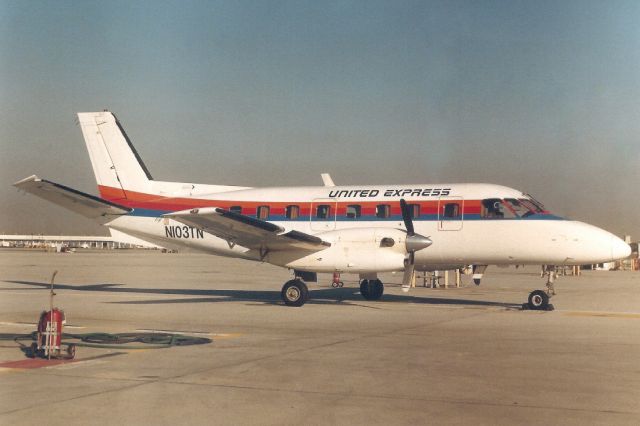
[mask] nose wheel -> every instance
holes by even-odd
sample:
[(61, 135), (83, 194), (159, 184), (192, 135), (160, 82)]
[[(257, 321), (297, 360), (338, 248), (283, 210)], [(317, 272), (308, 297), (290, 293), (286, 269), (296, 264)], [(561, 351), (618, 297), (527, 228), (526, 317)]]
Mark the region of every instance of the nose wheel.
[(542, 290), (533, 290), (529, 295), (527, 305), (528, 309), (535, 310), (550, 310), (549, 297), (547, 293)]
[(550, 311), (554, 309), (553, 305), (549, 303), (550, 298), (555, 294), (554, 282), (556, 277), (555, 266), (549, 265), (543, 265), (541, 277), (547, 276), (546, 291), (542, 290), (534, 290), (529, 295), (527, 303), (523, 304), (522, 309), (538, 310), (543, 310)]

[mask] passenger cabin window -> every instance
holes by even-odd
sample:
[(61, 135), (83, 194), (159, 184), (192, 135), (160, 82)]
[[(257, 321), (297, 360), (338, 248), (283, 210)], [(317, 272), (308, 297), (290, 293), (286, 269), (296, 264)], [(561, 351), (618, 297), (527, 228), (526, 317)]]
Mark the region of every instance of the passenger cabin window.
[(346, 211), (346, 217), (351, 219), (355, 219), (360, 217), (361, 215), (361, 206), (359, 205), (348, 205)]
[(412, 220), (413, 219), (420, 217), (420, 205), (418, 204), (408, 204), (409, 209)]
[(257, 211), (257, 215), (256, 213), (257, 218), (265, 220), (269, 218), (269, 214), (270, 210), (269, 206), (258, 206)]
[(442, 216), (445, 218), (459, 218), (461, 215), (460, 209), (460, 205), (457, 203), (448, 203), (443, 206)]
[(319, 219), (329, 219), (330, 217), (331, 210), (331, 206), (329, 205), (318, 205), (316, 208), (316, 218)]
[(299, 206), (297, 205), (290, 205), (286, 207), (286, 218), (294, 220), (299, 218)]
[(386, 218), (390, 217), (390, 205), (386, 204), (376, 205), (376, 217), (381, 218)]
[(240, 206), (231, 206), (229, 209), (229, 211), (233, 213), (242, 214), (242, 207)]

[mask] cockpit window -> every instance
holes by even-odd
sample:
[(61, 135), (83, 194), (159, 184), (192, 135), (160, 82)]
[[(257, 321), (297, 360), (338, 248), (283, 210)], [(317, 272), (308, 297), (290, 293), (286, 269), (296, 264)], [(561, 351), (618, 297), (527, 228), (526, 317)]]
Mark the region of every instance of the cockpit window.
[(512, 198), (505, 198), (504, 200), (497, 198), (490, 198), (482, 201), (482, 206), (481, 215), (483, 218), (498, 219), (507, 218), (507, 219), (527, 217), (531, 215), (544, 213), (545, 211), (540, 203), (530, 198), (522, 198), (518, 199)]
[(513, 211), (517, 217), (525, 217), (530, 215), (534, 213), (531, 208), (526, 206), (524, 203), (519, 200), (512, 198), (505, 198), (504, 201)]
[(526, 194), (527, 198), (527, 200), (531, 202), (537, 209), (538, 212), (545, 212), (546, 210), (543, 204), (530, 195), (528, 194)]
[(482, 207), (481, 216), (485, 218), (503, 218), (504, 214), (502, 206), (502, 200), (497, 198), (489, 198), (491, 199), (486, 199), (482, 201)]
[(519, 202), (523, 205), (528, 209), (529, 209), (531, 215), (532, 214), (542, 213), (545, 211), (543, 206), (538, 202), (532, 199), (519, 199)]
[(482, 200), (482, 217), (493, 219), (501, 219), (505, 218), (510, 219), (519, 217), (518, 216), (511, 205), (511, 204), (498, 198), (493, 198), (489, 199)]

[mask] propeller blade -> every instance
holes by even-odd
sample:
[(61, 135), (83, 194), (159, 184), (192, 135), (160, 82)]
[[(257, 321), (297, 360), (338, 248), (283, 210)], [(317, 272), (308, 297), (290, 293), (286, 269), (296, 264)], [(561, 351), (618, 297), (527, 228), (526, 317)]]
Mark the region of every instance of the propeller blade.
[(400, 199), (400, 203), (403, 221), (404, 221), (405, 227), (407, 231), (407, 235), (411, 236), (412, 235), (414, 234), (414, 229), (411, 214), (410, 209), (405, 200), (404, 199)]

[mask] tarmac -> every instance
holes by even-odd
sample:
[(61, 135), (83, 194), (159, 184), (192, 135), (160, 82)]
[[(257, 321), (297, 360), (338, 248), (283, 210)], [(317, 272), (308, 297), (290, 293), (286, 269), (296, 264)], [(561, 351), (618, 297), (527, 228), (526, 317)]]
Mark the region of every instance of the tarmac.
[(152, 349), (78, 347), (74, 361), (29, 360), (14, 340), (0, 340), (0, 425), (249, 424), (485, 424), (640, 425), (640, 271), (586, 271), (579, 277), (560, 277), (556, 283), (555, 310), (550, 312), (520, 310), (530, 291), (545, 288), (537, 268), (489, 268), (479, 288), (465, 275), (462, 288), (416, 288), (406, 295), (400, 288), (402, 274), (384, 274), (385, 294), (381, 301), (366, 301), (360, 296), (356, 276), (344, 276), (345, 288), (331, 288), (331, 275), (320, 275), (320, 283), (310, 284), (311, 300), (301, 308), (285, 307), (280, 300), (280, 289), (291, 273), (269, 265), (198, 254), (177, 254), (132, 250), (61, 253), (0, 249), (0, 335), (22, 334), (34, 331), (41, 311), (49, 307), (49, 280), (57, 269), (55, 305), (66, 311), (66, 332), (85, 333), (171, 332), (211, 338), (211, 344)]

